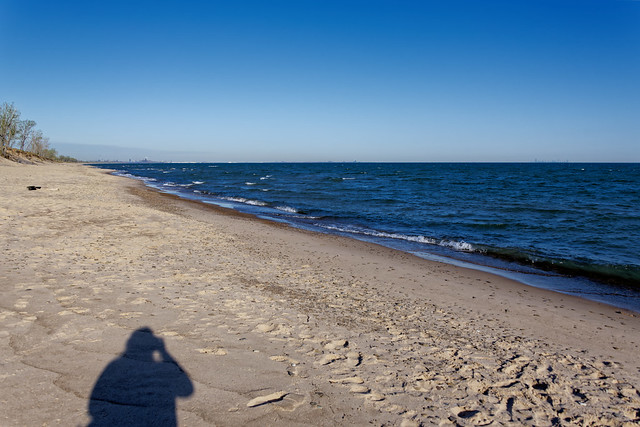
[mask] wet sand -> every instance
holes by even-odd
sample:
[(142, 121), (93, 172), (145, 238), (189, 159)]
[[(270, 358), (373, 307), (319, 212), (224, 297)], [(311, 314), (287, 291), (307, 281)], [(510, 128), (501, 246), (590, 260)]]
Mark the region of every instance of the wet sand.
[[(82, 165), (18, 165), (3, 161), (0, 165), (0, 379), (0, 425), (86, 425), (92, 421), (139, 420), (152, 416), (169, 424), (173, 416), (180, 425), (502, 425), (636, 425), (640, 420), (640, 316), (636, 313), (520, 284), (491, 274), (433, 262), (372, 244), (298, 230), (222, 209), (154, 192), (137, 182)], [(30, 192), (26, 186), (42, 187)]]

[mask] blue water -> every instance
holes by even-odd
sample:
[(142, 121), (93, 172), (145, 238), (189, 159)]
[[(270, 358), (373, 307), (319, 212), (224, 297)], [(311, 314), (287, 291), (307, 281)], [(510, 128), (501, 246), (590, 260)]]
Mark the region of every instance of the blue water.
[(95, 165), (116, 170), (118, 174), (138, 178), (160, 190), (224, 206), (307, 229), (349, 236), (413, 253), (419, 256), (491, 271), (533, 285), (580, 296), (640, 311), (640, 164), (581, 164), (559, 163), (495, 164), (431, 163), (317, 163), (207, 164), (133, 163)]

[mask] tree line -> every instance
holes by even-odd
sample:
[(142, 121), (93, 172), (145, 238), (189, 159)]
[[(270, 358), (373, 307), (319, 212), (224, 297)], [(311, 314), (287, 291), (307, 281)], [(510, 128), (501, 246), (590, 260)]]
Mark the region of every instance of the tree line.
[(75, 159), (65, 156), (58, 156), (57, 151), (49, 146), (49, 138), (44, 135), (42, 131), (36, 128), (36, 122), (32, 120), (28, 119), (21, 120), (20, 113), (16, 108), (13, 103), (4, 102), (0, 107), (0, 156), (7, 157), (8, 149), (17, 149), (25, 152), (29, 152), (46, 159), (62, 161), (75, 161)]

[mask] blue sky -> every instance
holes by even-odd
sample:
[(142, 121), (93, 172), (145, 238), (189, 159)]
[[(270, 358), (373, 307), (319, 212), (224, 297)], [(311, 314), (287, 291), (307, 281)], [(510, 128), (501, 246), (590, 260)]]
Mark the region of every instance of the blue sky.
[(59, 152), (89, 158), (152, 158), (158, 160), (222, 161), (500, 161), (566, 160), (575, 161), (640, 161), (640, 0), (564, 0), (458, 1), (298, 0), (201, 2), (185, 1), (64, 1), (0, 0), (0, 101), (14, 102), (24, 117), (35, 120)]

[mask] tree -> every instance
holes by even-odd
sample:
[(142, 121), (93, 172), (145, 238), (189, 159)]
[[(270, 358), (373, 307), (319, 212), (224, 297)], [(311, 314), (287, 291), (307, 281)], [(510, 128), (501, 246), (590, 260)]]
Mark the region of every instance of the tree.
[(78, 160), (70, 156), (60, 155), (59, 154), (56, 159), (61, 162), (65, 162), (72, 163), (78, 162)]
[(19, 144), (19, 148), (24, 151), (26, 143), (28, 142), (33, 132), (36, 125), (35, 121), (26, 119), (28, 120), (23, 120), (18, 122), (17, 128), (17, 132), (16, 137)]
[(37, 155), (42, 156), (49, 147), (49, 137), (44, 137), (42, 131), (36, 129), (31, 135), (29, 143), (29, 151), (30, 151)]
[(0, 146), (1, 154), (4, 158), (6, 155), (6, 148), (10, 146), (18, 130), (18, 125), (20, 113), (13, 104), (9, 104), (5, 102), (0, 108)]
[(7, 153), (7, 150), (16, 147), (23, 151), (29, 151), (45, 159), (65, 161), (78, 161), (68, 156), (59, 156), (56, 150), (50, 147), (49, 138), (44, 136), (42, 131), (35, 128), (36, 122), (32, 120), (20, 120), (20, 113), (15, 107), (13, 103), (4, 102), (0, 107), (0, 156), (7, 157), (12, 153)]
[(53, 160), (59, 159), (58, 158), (57, 150), (56, 150), (53, 148), (46, 148), (40, 155), (46, 159)]

